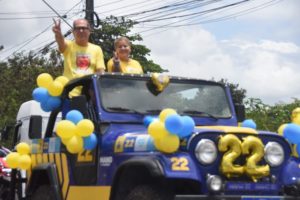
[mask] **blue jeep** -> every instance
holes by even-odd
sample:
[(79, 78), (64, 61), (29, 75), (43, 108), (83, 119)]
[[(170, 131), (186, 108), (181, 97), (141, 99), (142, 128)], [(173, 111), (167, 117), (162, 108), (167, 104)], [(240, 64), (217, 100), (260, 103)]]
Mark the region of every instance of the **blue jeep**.
[[(218, 199), (296, 199), (300, 194), (300, 160), (292, 155), (291, 146), (283, 137), (275, 133), (238, 126), (238, 122), (244, 121), (244, 107), (240, 105), (235, 105), (232, 99), (229, 88), (217, 82), (190, 78), (147, 75), (102, 74), (86, 76), (72, 81), (66, 85), (62, 97), (62, 105), (59, 109), (52, 111), (44, 139), (39, 132), (30, 133), (32, 152), (32, 169), (27, 171), (28, 179), (26, 192), (28, 199), (59, 199), (77, 200), (82, 199), (97, 200), (125, 200)], [(175, 153), (164, 153), (156, 149), (143, 121), (146, 116), (156, 117), (164, 108), (171, 108), (176, 110), (178, 114), (192, 117), (196, 125), (191, 135), (180, 140), (180, 147)], [(61, 112), (64, 119), (67, 112), (74, 109), (79, 110), (85, 117), (93, 121), (98, 141), (97, 147), (92, 151), (85, 150), (77, 154), (70, 154), (55, 133), (55, 122), (57, 114)], [(70, 98), (69, 92), (77, 86), (81, 86), (81, 95)], [(31, 123), (32, 129), (40, 124), (34, 117)]]

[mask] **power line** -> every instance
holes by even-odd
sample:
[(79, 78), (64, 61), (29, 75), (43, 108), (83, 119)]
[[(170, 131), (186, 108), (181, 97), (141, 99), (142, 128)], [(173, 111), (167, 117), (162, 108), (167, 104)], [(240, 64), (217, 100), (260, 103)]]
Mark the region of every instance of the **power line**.
[[(36, 19), (40, 19), (51, 18), (56, 17), (56, 15), (53, 15), (49, 16), (43, 16), (29, 17), (10, 17), (0, 18), (0, 20), (21, 20)], [(61, 16), (64, 18), (66, 18), (66, 16)]]
[(49, 3), (48, 4), (46, 0), (41, 0), (57, 15), (57, 16), (63, 20), (66, 24), (72, 28), (72, 27), (59, 13), (52, 7), (51, 6)]
[(248, 8), (248, 9), (237, 12), (229, 15), (223, 16), (216, 18), (204, 20), (193, 23), (182, 24), (176, 25), (171, 25), (174, 24), (185, 21), (195, 18), (196, 17), (192, 17), (187, 19), (181, 20), (171, 23), (162, 25), (158, 25), (154, 26), (150, 29), (143, 31), (137, 33), (147, 32), (158, 29), (165, 28), (164, 30), (161, 30), (151, 34), (145, 35), (142, 37), (147, 37), (151, 35), (157, 34), (168, 30), (169, 28), (173, 28), (186, 26), (190, 26), (202, 24), (209, 23), (217, 22), (227, 20), (253, 12), (260, 10), (267, 7), (272, 6), (284, 0), (272, 0), (265, 3), (259, 5), (252, 8)]
[[(217, 10), (221, 10), (225, 8), (232, 7), (237, 5), (242, 4), (249, 1), (250, 0), (243, 0), (235, 3), (229, 4), (228, 4), (224, 6), (220, 6), (220, 7), (210, 9), (203, 11), (201, 11), (196, 14), (201, 15), (202, 15), (206, 13), (213, 12)], [(172, 24), (175, 24), (179, 22), (187, 20), (188, 19), (184, 19), (180, 20), (166, 24), (161, 25), (153, 28), (151, 29), (145, 30), (138, 33), (141, 33), (148, 32), (155, 29), (162, 28), (166, 28), (164, 27), (168, 26)], [(169, 19), (175, 19), (175, 17), (171, 18)], [(137, 22), (140, 23), (142, 22)]]
[[(19, 51), (30, 43), (36, 39), (41, 35), (47, 31), (52, 25), (52, 23), (49, 25), (39, 33), (28, 39), (23, 42), (12, 47), (7, 50), (5, 48), (4, 51), (0, 52), (2, 53), (6, 52), (14, 48), (16, 48), (20, 46), (21, 44), (22, 46), (15, 51), (10, 54), (3, 59), (2, 60), (2, 61), (7, 59), (8, 58), (12, 55)], [(65, 14), (66, 15), (70, 12), (77, 6), (81, 3), (82, 3), (82, 0), (81, 0), (78, 2), (68, 10)]]

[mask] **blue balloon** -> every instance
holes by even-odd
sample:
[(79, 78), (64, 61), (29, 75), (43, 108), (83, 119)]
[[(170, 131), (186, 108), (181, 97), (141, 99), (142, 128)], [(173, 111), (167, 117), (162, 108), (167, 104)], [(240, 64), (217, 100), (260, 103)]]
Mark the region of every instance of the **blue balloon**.
[(49, 94), (47, 89), (40, 87), (36, 88), (35, 88), (32, 93), (32, 95), (33, 99), (41, 103), (44, 102), (46, 102), (48, 99), (50, 95)]
[(40, 105), (43, 111), (48, 112), (52, 111), (50, 107), (48, 106), (47, 101), (45, 102), (40, 103)]
[(283, 135), (289, 142), (293, 144), (297, 144), (300, 143), (300, 126), (296, 124), (292, 123), (288, 123), (290, 124), (287, 124), (283, 131)]
[(181, 130), (183, 127), (183, 123), (180, 116), (177, 114), (173, 114), (171, 115), (170, 115), (166, 118), (165, 123), (165, 127), (170, 133), (174, 134), (178, 134)]
[(83, 136), (84, 144), (84, 149), (89, 150), (91, 150), (95, 148), (97, 144), (97, 138), (95, 134), (93, 132), (90, 136), (84, 137)]
[(241, 125), (242, 127), (253, 128), (251, 129), (256, 129), (256, 123), (251, 119), (247, 119), (243, 121)]
[(47, 105), (51, 110), (52, 111), (57, 108), (61, 105), (61, 101), (60, 97), (58, 97), (50, 96), (47, 101)]
[(66, 119), (73, 122), (75, 124), (76, 124), (83, 119), (83, 116), (81, 112), (77, 110), (73, 110), (69, 111), (66, 115)]
[(195, 126), (195, 122), (194, 122), (193, 118), (192, 118), (188, 116), (182, 116), (181, 118), (183, 125), (183, 127), (181, 131), (177, 134), (179, 137), (181, 139), (188, 136), (192, 134), (193, 131)]
[(143, 119), (143, 123), (147, 128), (150, 124), (151, 123), (156, 119), (154, 117), (150, 116), (145, 116)]

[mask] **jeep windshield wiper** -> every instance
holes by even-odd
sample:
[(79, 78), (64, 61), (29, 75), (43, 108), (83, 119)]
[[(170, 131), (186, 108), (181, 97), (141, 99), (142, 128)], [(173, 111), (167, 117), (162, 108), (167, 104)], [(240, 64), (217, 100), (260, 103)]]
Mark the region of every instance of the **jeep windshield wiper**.
[(150, 109), (145, 111), (148, 113), (153, 113), (158, 114), (163, 110), (161, 109)]
[(207, 116), (214, 119), (214, 120), (218, 120), (218, 118), (217, 117), (213, 115), (203, 111), (189, 110), (184, 110), (183, 113), (186, 114), (194, 114), (200, 116)]
[(113, 111), (127, 112), (131, 113), (140, 114), (144, 114), (140, 112), (133, 109), (131, 109), (120, 107), (107, 107), (108, 110)]

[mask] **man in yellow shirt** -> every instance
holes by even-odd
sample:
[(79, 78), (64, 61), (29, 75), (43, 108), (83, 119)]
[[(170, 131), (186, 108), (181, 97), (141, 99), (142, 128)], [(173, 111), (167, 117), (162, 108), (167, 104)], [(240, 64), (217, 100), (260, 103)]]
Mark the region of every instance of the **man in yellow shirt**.
[(78, 19), (73, 22), (73, 34), (76, 41), (65, 40), (65, 39), (61, 32), (60, 20), (56, 21), (54, 19), (54, 25), (52, 29), (55, 35), (56, 43), (57, 41), (59, 52), (63, 53), (64, 59), (64, 70), (63, 75), (67, 77), (69, 80), (88, 74), (96, 73), (100, 73), (105, 71), (105, 67), (102, 49), (97, 45), (88, 42), (91, 31), (91, 27), (86, 19)]
[(142, 67), (139, 62), (131, 58), (130, 59), (131, 48), (131, 44), (127, 37), (121, 37), (117, 39), (116, 39), (114, 43), (115, 52), (114, 53), (114, 57), (109, 60), (107, 64), (108, 72), (119, 72), (124, 73), (139, 74), (143, 74), (143, 70)]

